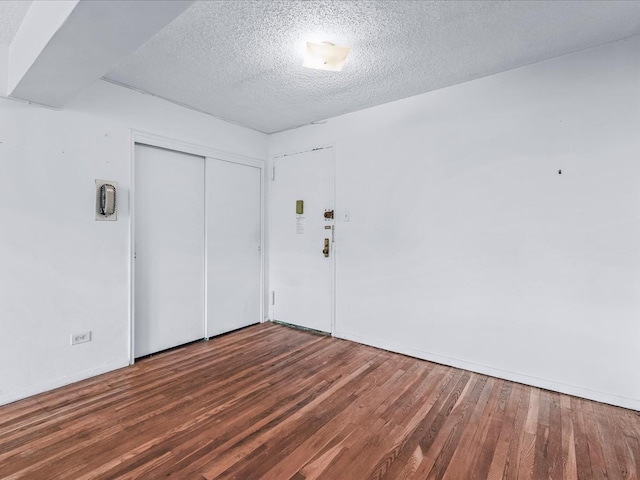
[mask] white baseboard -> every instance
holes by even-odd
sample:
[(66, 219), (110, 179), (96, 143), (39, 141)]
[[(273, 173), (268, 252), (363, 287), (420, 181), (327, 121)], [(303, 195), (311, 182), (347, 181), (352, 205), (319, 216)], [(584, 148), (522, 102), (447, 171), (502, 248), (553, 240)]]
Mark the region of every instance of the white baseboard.
[(83, 371), (48, 382), (37, 385), (29, 388), (14, 392), (6, 392), (0, 393), (0, 406), (20, 400), (64, 386), (118, 369), (129, 366), (128, 361), (109, 364), (98, 368)]
[[(336, 332), (335, 337), (406, 355), (417, 358), (494, 377), (592, 400), (634, 410), (640, 411), (640, 400), (610, 394), (572, 385), (566, 384), (474, 363), (397, 345), (391, 342), (376, 340), (352, 334)], [(125, 361), (111, 364), (94, 369), (84, 371), (49, 382), (15, 392), (0, 393), (0, 405), (4, 405), (38, 394), (115, 370), (129, 366), (129, 362)]]
[(640, 411), (640, 400), (610, 394), (568, 384), (560, 383), (553, 381), (487, 366), (453, 358), (430, 353), (407, 347), (400, 346), (391, 342), (378, 340), (347, 333), (337, 332), (332, 336), (351, 341), (429, 361), (482, 374), (515, 382), (575, 396), (625, 408)]

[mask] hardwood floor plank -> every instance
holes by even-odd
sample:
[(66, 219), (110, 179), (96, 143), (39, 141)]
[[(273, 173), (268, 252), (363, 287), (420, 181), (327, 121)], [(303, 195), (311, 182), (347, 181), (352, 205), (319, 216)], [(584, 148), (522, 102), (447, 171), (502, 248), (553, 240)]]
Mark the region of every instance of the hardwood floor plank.
[(509, 400), (504, 410), (504, 414), (495, 416), (492, 420), (500, 424), (498, 439), (494, 450), (490, 467), (486, 476), (487, 480), (498, 480), (503, 478), (503, 474), (508, 470), (508, 455), (512, 437), (517, 424), (516, 419), (516, 414), (519, 410), (520, 404), (524, 395), (524, 388), (520, 385), (509, 382), (505, 382), (505, 388), (510, 387), (510, 393)]
[(636, 412), (521, 385), (267, 322), (207, 341), (197, 342), (139, 360), (133, 366), (0, 407), (0, 479), (9, 479), (218, 479), (269, 480), (414, 479), (481, 480), (516, 479), (638, 479), (640, 468), (640, 415)]
[(532, 388), (523, 388), (516, 415), (513, 425), (513, 429), (508, 448), (505, 460), (503, 475), (504, 480), (517, 480), (520, 467), (520, 461), (524, 447), (523, 441), (525, 433), (525, 425), (528, 415)]
[(345, 442), (351, 438), (354, 438), (354, 435), (357, 431), (357, 429), (349, 429), (350, 433), (336, 444), (332, 446), (312, 461), (308, 463), (298, 472), (291, 477), (292, 479), (297, 478), (303, 478), (307, 480), (313, 480), (321, 478), (324, 473), (331, 465), (339, 455), (346, 449)]
[[(308, 427), (305, 423), (308, 411), (315, 411), (316, 407), (320, 409), (325, 400), (358, 377), (371, 370), (374, 365), (374, 360), (369, 360), (358, 368), (332, 383), (324, 390), (297, 408), (289, 414), (282, 416), (281, 421), (270, 422), (261, 432), (271, 438), (288, 438), (297, 428), (304, 429)], [(205, 477), (212, 478), (223, 475), (228, 470), (238, 466), (238, 458), (244, 459), (249, 456), (257, 445), (265, 446), (265, 438), (260, 435), (250, 436), (250, 441), (239, 444), (239, 448), (232, 448), (221, 457), (211, 461), (209, 465), (204, 467)]]
[(428, 472), (427, 480), (438, 480), (442, 479), (449, 465), (450, 461), (458, 446), (460, 439), (469, 420), (474, 407), (476, 406), (487, 381), (488, 377), (483, 376), (479, 378), (475, 374), (473, 377), (473, 387), (468, 394), (468, 397), (461, 396), (459, 400), (465, 398), (468, 400), (457, 402), (454, 408), (447, 419), (447, 436), (433, 464), (430, 460), (431, 455), (427, 455), (416, 472), (416, 476), (421, 477)]
[[(445, 479), (456, 479), (466, 475), (470, 472), (476, 472), (475, 464), (479, 460), (476, 454), (480, 452), (472, 448), (473, 445), (483, 441), (490, 422), (490, 416), (489, 412), (494, 411), (499, 400), (499, 395), (493, 390), (498, 379), (488, 378), (480, 398), (472, 412), (469, 421), (462, 434), (459, 444), (456, 448), (451, 459), (449, 467), (447, 468), (443, 477)], [(468, 453), (473, 451), (473, 455)]]
[[(415, 449), (419, 448), (423, 458), (425, 453), (429, 450), (437, 435), (444, 420), (445, 413), (441, 413), (443, 409), (452, 408), (462, 390), (468, 381), (469, 374), (465, 375), (462, 371), (456, 371), (449, 369), (433, 390), (425, 407), (425, 415), (421, 410), (418, 415), (413, 417), (408, 426), (412, 432), (396, 446), (397, 450), (394, 462), (389, 465), (387, 470), (381, 478), (386, 479), (395, 479), (405, 468), (409, 461), (415, 457)], [(452, 391), (456, 391), (458, 395), (451, 395)]]
[[(413, 444), (417, 445), (422, 453), (422, 460), (412, 477), (419, 478), (425, 478), (437, 459), (448, 438), (449, 429), (445, 427), (449, 416), (457, 405), (459, 400), (469, 388), (471, 375), (469, 372), (454, 372), (453, 381), (446, 385), (446, 389), (442, 390), (436, 401), (430, 409), (425, 412), (420, 412), (421, 421), (417, 424), (403, 450), (412, 458), (414, 453)], [(406, 463), (404, 459), (393, 464), (383, 478), (395, 478), (395, 473), (393, 467), (403, 469)], [(403, 457), (399, 456), (398, 461)]]
[[(279, 463), (262, 477), (266, 480), (270, 479), (277, 480), (284, 478), (289, 478), (302, 469), (307, 464), (313, 461), (315, 456), (323, 456), (325, 450), (332, 450), (331, 459), (335, 458), (338, 453), (332, 443), (344, 433), (345, 439), (353, 433), (353, 429), (343, 432), (345, 425), (364, 423), (374, 414), (374, 410), (389, 397), (393, 396), (394, 386), (398, 386), (399, 380), (406, 377), (411, 379), (421, 365), (417, 365), (406, 358), (408, 371), (396, 370), (394, 363), (388, 361), (383, 363), (371, 374), (367, 376), (365, 388), (360, 388), (354, 392), (356, 399), (355, 404), (349, 408), (345, 408), (331, 419), (312, 436), (301, 442), (295, 450), (283, 461)], [(390, 391), (388, 397), (381, 397), (374, 386)]]
[(595, 479), (607, 479), (611, 478), (607, 468), (604, 456), (603, 447), (592, 406), (592, 402), (580, 399), (580, 407), (583, 413), (585, 425), (585, 431), (589, 453), (591, 460), (593, 474)]
[(561, 417), (561, 425), (563, 474), (563, 478), (569, 480), (577, 480), (577, 462), (576, 458), (574, 426), (572, 415), (571, 401), (570, 397), (562, 394), (560, 399)]
[(502, 422), (502, 418), (505, 414), (512, 389), (512, 383), (503, 381), (497, 381), (493, 389), (492, 401), (481, 418), (482, 429), (481, 429), (476, 441), (483, 445), (482, 449), (473, 448), (478, 443), (472, 442), (467, 449), (474, 452), (470, 471), (474, 472), (470, 480), (487, 480), (495, 451), (501, 430)]
[(630, 479), (636, 480), (640, 478), (640, 443), (637, 438), (624, 435), (623, 434), (623, 438), (627, 449), (628, 454), (627, 458), (628, 472), (629, 472), (628, 477)]
[(540, 391), (539, 403), (535, 448), (535, 454), (532, 478), (537, 479), (548, 478), (549, 468), (549, 423), (550, 401), (550, 396), (551, 392), (545, 391)]
[(539, 401), (540, 397), (540, 389), (534, 388), (530, 390), (529, 397), (528, 412), (524, 426), (524, 428), (521, 433), (518, 451), (517, 452), (517, 463), (518, 467), (517, 474), (517, 478), (522, 480), (533, 479), (534, 471), (535, 447), (537, 428), (537, 424), (539, 413), (540, 405)]
[(562, 429), (563, 425), (561, 415), (560, 394), (556, 392), (549, 392), (550, 396), (549, 411), (549, 434), (547, 447), (548, 457), (548, 478), (557, 479), (561, 479), (563, 474), (563, 454)]
[[(272, 392), (253, 407), (243, 412), (231, 416), (227, 422), (230, 427), (222, 434), (206, 442), (196, 437), (174, 449), (174, 453), (178, 454), (182, 452), (182, 460), (170, 469), (169, 473), (179, 475), (198, 468), (206, 471), (208, 463), (213, 463), (217, 469), (228, 463), (226, 468), (238, 462), (234, 459), (239, 455), (249, 455), (255, 445), (261, 446), (261, 435), (268, 432), (313, 400), (321, 393), (330, 388), (331, 384), (321, 378), (311, 378), (300, 379), (282, 389), (277, 388), (280, 382), (272, 384)], [(196, 462), (192, 459), (199, 456)], [(345, 357), (340, 355), (344, 362)]]
[(592, 459), (591, 459), (583, 413), (581, 406), (580, 399), (576, 398), (571, 398), (571, 410), (574, 426), (576, 461), (576, 465), (577, 475), (579, 479), (586, 478), (594, 478), (592, 467)]

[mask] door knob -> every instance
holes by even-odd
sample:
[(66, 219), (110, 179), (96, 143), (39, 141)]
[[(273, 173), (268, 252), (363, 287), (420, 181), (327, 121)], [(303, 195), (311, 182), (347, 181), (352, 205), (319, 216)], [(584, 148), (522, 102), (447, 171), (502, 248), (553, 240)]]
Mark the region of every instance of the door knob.
[(329, 257), (329, 248), (330, 242), (329, 238), (325, 238), (324, 241), (324, 247), (322, 251), (325, 257)]

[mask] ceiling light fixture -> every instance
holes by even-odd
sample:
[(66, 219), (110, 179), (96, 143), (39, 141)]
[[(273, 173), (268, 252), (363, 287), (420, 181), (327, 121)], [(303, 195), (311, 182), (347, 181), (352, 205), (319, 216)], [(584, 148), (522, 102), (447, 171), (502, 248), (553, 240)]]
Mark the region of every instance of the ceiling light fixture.
[(307, 68), (331, 71), (341, 71), (346, 61), (348, 55), (351, 47), (337, 46), (329, 42), (316, 43), (310, 42), (306, 42), (306, 50), (304, 60), (302, 65)]

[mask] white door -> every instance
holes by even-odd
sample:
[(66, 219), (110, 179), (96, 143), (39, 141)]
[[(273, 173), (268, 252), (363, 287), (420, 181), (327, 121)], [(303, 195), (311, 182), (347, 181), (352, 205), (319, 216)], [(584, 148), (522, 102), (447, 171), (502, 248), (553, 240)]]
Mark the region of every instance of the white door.
[(212, 336), (261, 322), (261, 170), (255, 167), (206, 158), (207, 214), (207, 336)]
[(327, 332), (332, 332), (334, 269), (333, 234), (334, 222), (333, 218), (325, 218), (325, 212), (334, 211), (334, 165), (332, 147), (274, 158), (274, 170), (272, 174), (269, 224), (270, 246), (270, 285), (273, 320)]
[(205, 199), (204, 158), (169, 150), (136, 144), (135, 149), (135, 249), (134, 328), (134, 356), (139, 357), (196, 340), (204, 337)]

